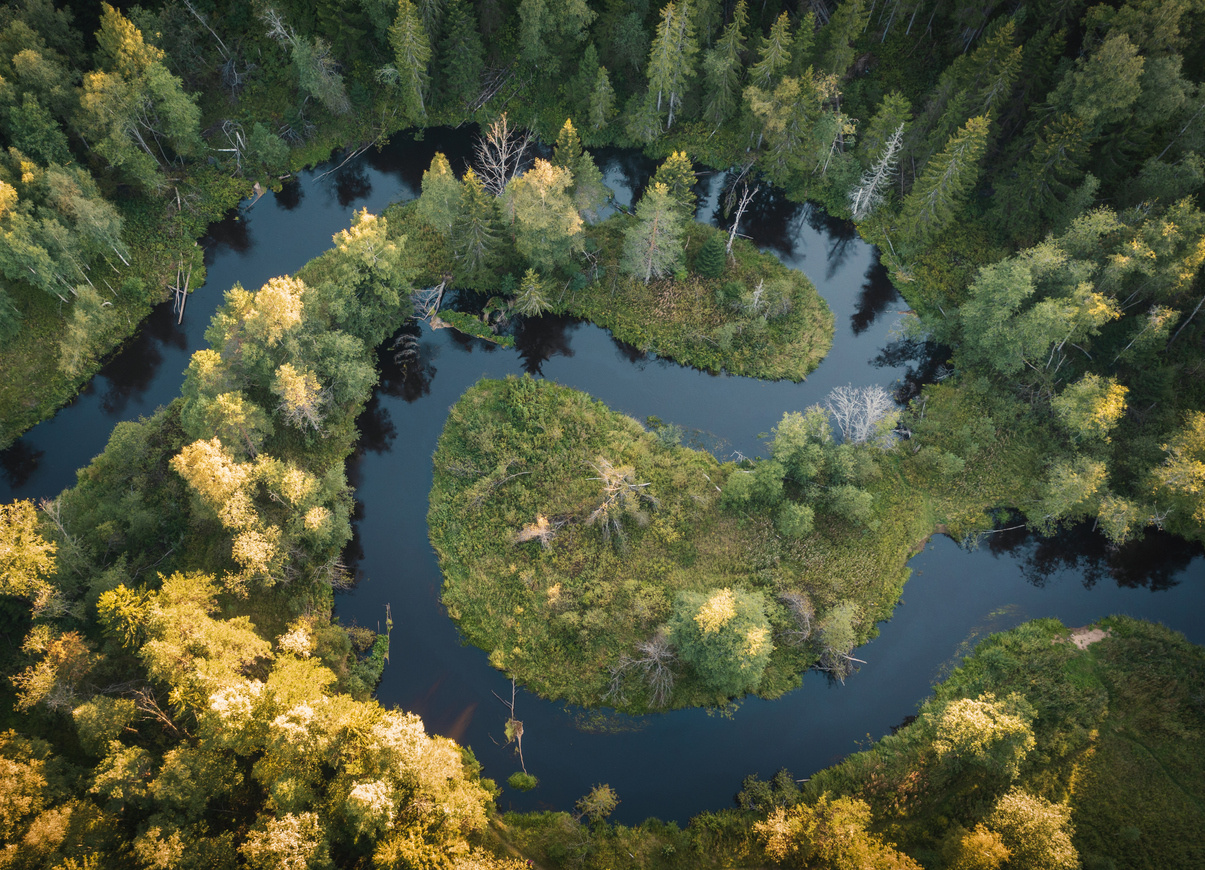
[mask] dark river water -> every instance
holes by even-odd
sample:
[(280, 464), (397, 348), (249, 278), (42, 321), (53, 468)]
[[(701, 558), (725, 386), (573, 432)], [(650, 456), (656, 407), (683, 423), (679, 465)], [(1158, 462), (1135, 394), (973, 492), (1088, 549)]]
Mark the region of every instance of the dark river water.
[[(765, 195), (747, 215), (741, 230), (813, 280), (836, 314), (834, 350), (805, 384), (772, 383), (690, 370), (640, 353), (588, 324), (547, 317), (520, 328), (515, 349), (507, 350), (448, 331), (408, 326), (398, 337), (411, 354), (403, 366), (392, 349), (381, 349), (382, 381), (361, 422), (362, 444), (347, 468), (359, 501), (355, 539), (347, 554), (360, 582), (336, 601), (341, 620), (376, 628), (390, 605), (394, 623), (390, 661), (378, 691), (381, 701), (420, 713), (428, 728), (472, 746), (488, 775), (501, 782), (520, 767), (512, 749), (502, 745), (510, 682), (488, 666), (485, 652), (464, 645), (439, 602), (440, 576), (425, 524), (432, 455), (449, 407), (479, 378), (529, 372), (586, 391), (638, 420), (653, 416), (684, 427), (690, 440), (725, 458), (736, 452), (755, 456), (782, 414), (821, 401), (834, 385), (880, 383), (908, 396), (918, 382), (940, 375), (940, 352), (901, 340), (896, 330), (904, 305), (873, 254), (846, 223)], [(1162, 535), (1117, 552), (1085, 529), (1045, 541), (1017, 531), (990, 534), (971, 550), (937, 537), (911, 562), (912, 574), (894, 616), (857, 655), (867, 663), (842, 686), (808, 673), (801, 688), (776, 701), (746, 700), (726, 716), (695, 710), (638, 718), (572, 708), (519, 692), (514, 714), (524, 722), (524, 759), (541, 786), (526, 795), (503, 790), (502, 808), (567, 809), (595, 783), (609, 782), (622, 800), (613, 818), (629, 823), (654, 815), (683, 822), (699, 811), (727, 806), (745, 774), (771, 775), (784, 765), (801, 778), (868, 744), (910, 714), (942, 675), (983, 636), (1036, 617), (1055, 617), (1074, 627), (1117, 612), (1162, 622), (1205, 643), (1205, 559), (1199, 549)], [(181, 327), (164, 305), (75, 402), (1, 454), (0, 500), (49, 497), (73, 483), (75, 471), (103, 448), (115, 423), (151, 413), (178, 393), (187, 363), (224, 291), (237, 281), (254, 290), (270, 277), (293, 271), (324, 249), (360, 207), (377, 213), (389, 202), (414, 197), (435, 149), (463, 168), (471, 138), (463, 131), (428, 131), (423, 142), (399, 142), (331, 172), (334, 163), (303, 174), (280, 194), (269, 194), (214, 226), (206, 242), (208, 281), (191, 296)], [(654, 167), (644, 156), (603, 150), (596, 155), (619, 204), (630, 205)], [(717, 223), (722, 175), (701, 177), (699, 219)]]

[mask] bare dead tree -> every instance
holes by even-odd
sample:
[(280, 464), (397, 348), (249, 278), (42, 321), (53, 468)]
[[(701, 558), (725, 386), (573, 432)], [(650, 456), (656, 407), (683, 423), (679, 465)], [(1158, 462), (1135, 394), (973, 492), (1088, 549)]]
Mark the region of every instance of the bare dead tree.
[(627, 699), (623, 689), (624, 678), (631, 674), (638, 674), (649, 690), (649, 707), (663, 707), (667, 705), (672, 693), (675, 677), (672, 668), (677, 659), (665, 627), (660, 627), (651, 639), (637, 643), (635, 656), (625, 654), (610, 668), (611, 682), (604, 699), (624, 704)]
[(444, 280), (433, 287), (418, 289), (411, 294), (416, 318), (428, 320), (438, 312), (448, 281)]
[(812, 635), (815, 609), (808, 595), (802, 592), (794, 591), (786, 591), (778, 594), (778, 599), (787, 609), (795, 624), (795, 628), (782, 632), (782, 636), (790, 643), (797, 644), (805, 641)]
[(496, 197), (501, 195), (507, 183), (518, 174), (525, 154), (532, 140), (532, 133), (511, 128), (505, 111), (490, 126), (484, 136), (479, 136), (475, 146), (476, 170), (486, 190)]
[(555, 518), (551, 520), (540, 513), (536, 518), (535, 522), (527, 524), (515, 535), (514, 540), (516, 544), (535, 540), (539, 542), (544, 549), (548, 549), (559, 530), (566, 524), (567, 520)]
[(494, 693), (495, 697), (506, 706), (509, 712), (509, 716), (505, 725), (505, 732), (507, 739), (507, 743), (514, 742), (523, 773), (527, 774), (522, 752), (522, 739), (524, 731), (523, 723), (515, 717), (516, 689), (516, 682), (512, 677), (512, 696), (509, 702)]
[(648, 522), (648, 516), (640, 509), (641, 503), (647, 503), (654, 507), (658, 506), (658, 500), (645, 490), (651, 483), (636, 483), (634, 467), (628, 466), (614, 466), (604, 457), (600, 456), (589, 465), (600, 475), (588, 479), (602, 482), (601, 501), (587, 519), (587, 524), (600, 526), (605, 540), (610, 540), (613, 534), (622, 543), (626, 541), (621, 521), (626, 514), (642, 525)]
[(739, 225), (744, 213), (760, 189), (759, 185), (750, 190), (746, 182), (742, 188), (736, 207), (733, 223), (731, 227), (726, 249), (729, 258), (733, 260), (732, 247), (738, 232)]
[(899, 412), (892, 394), (880, 385), (857, 387), (847, 385), (833, 389), (827, 397), (825, 405), (832, 415), (845, 441), (851, 443), (874, 443), (884, 449), (889, 448), (896, 440), (892, 431)]
[(884, 199), (886, 189), (898, 167), (898, 154), (902, 145), (904, 126), (902, 122), (884, 145), (882, 154), (877, 162), (863, 174), (858, 185), (850, 193), (850, 200), (853, 219), (859, 221), (867, 217)]

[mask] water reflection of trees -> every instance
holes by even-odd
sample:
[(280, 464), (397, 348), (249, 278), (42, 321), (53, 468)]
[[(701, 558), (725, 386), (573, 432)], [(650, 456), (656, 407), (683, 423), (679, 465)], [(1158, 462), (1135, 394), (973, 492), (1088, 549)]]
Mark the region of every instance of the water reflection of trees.
[(275, 193), (275, 202), (281, 208), (287, 211), (291, 211), (298, 207), (304, 198), (305, 193), (304, 188), (299, 179), (294, 178), (285, 182), (280, 191)]
[(889, 306), (900, 301), (901, 297), (890, 279), (886, 269), (881, 263), (876, 253), (873, 263), (867, 271), (862, 287), (859, 292), (851, 319), (851, 327), (854, 335), (859, 335), (866, 331)]
[(199, 241), (204, 251), (205, 265), (209, 266), (218, 250), (223, 247), (240, 254), (245, 253), (250, 250), (252, 242), (247, 221), (243, 220), (238, 209), (229, 209), (223, 219), (209, 224), (205, 236)]
[(401, 398), (409, 404), (429, 394), (436, 371), (434, 360), (438, 354), (438, 347), (432, 342), (422, 340), (422, 330), (418, 323), (409, 322), (378, 350), (379, 381), (376, 393)]
[(542, 364), (555, 356), (570, 358), (575, 355), (571, 345), (571, 334), (581, 322), (573, 318), (544, 313), (541, 317), (520, 319), (515, 332), (516, 347), (525, 372), (534, 376), (542, 374)]
[(895, 391), (895, 400), (902, 405), (919, 396), (924, 386), (942, 379), (950, 370), (948, 364), (951, 351), (947, 346), (908, 338), (901, 338), (887, 342), (871, 362), (875, 367), (896, 369), (905, 368), (904, 372), (899, 378), (899, 383)]
[(134, 337), (102, 367), (98, 374), (106, 384), (101, 400), (101, 409), (107, 415), (120, 415), (132, 397), (144, 395), (150, 388), (164, 360), (162, 347), (171, 347), (184, 352), (188, 347), (187, 335), (178, 325), (176, 316), (169, 301), (157, 305), (143, 322)]
[(803, 218), (814, 231), (826, 238), (826, 281), (831, 281), (844, 265), (852, 251), (856, 250), (857, 244), (860, 240), (853, 222), (845, 219), (832, 217), (823, 209), (809, 203), (801, 208)]
[(17, 440), (8, 447), (0, 452), (0, 469), (3, 473), (5, 480), (11, 489), (16, 490), (24, 486), (39, 466), (45, 451), (36, 449), (24, 438)]
[(1081, 524), (1050, 537), (1042, 537), (1023, 528), (1001, 531), (987, 536), (986, 545), (993, 554), (1017, 557), (1026, 581), (1039, 588), (1045, 587), (1059, 572), (1070, 571), (1080, 574), (1085, 588), (1093, 588), (1098, 582), (1111, 580), (1120, 588), (1147, 588), (1153, 591), (1168, 589), (1177, 585), (1192, 560), (1205, 556), (1205, 548), (1162, 531), (1152, 530), (1142, 537), (1119, 547), (1111, 543), (1088, 524)]
[(348, 207), (357, 200), (366, 197), (371, 193), (372, 185), (365, 165), (361, 160), (353, 159), (336, 171), (327, 176), (330, 188), (334, 193), (338, 202), (341, 207)]

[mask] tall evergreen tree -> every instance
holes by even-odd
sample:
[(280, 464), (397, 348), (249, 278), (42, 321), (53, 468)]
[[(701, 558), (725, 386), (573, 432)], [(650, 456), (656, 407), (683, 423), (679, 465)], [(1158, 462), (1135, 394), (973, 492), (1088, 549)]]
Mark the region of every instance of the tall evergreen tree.
[(791, 65), (791, 48), (793, 40), (788, 14), (784, 11), (773, 24), (768, 35), (763, 38), (759, 49), (758, 60), (749, 70), (749, 84), (764, 90), (773, 90)]
[(462, 272), (461, 277), (470, 284), (481, 279), (487, 275), (498, 238), (497, 200), (487, 192), (473, 169), (469, 168), (463, 179), (459, 213), (453, 226), (452, 237), (453, 255)]
[(659, 166), (650, 183), (650, 187), (660, 184), (665, 187), (680, 216), (685, 220), (693, 220), (697, 199), (693, 189), (696, 179), (692, 164), (686, 153), (682, 151), (675, 151)]
[(562, 63), (584, 38), (586, 30), (596, 15), (583, 0), (521, 0), (519, 7), (519, 36), (520, 58), (543, 76), (555, 76), (559, 71)]
[(746, 39), (744, 32), (747, 22), (747, 9), (745, 0), (738, 0), (731, 20), (725, 28), (715, 47), (707, 52), (703, 62), (705, 81), (705, 99), (704, 118), (716, 129), (730, 118), (739, 104), (741, 91), (740, 82), (743, 55)]
[(658, 120), (665, 116), (664, 129), (671, 128), (690, 82), (696, 75), (694, 60), (697, 49), (690, 9), (690, 0), (671, 0), (662, 10), (650, 53), (647, 73), (649, 85), (646, 106), (652, 109)]
[(402, 119), (411, 124), (418, 124), (427, 117), (426, 101), (429, 84), (428, 64), (431, 57), (430, 41), (418, 10), (410, 0), (398, 0), (398, 8), (395, 20), (389, 31), (390, 44), (394, 53), (394, 65), (386, 67), (378, 72), (378, 77), (397, 86)]
[(424, 172), (421, 184), (421, 194), (417, 202), (416, 209), (419, 217), (446, 237), (450, 235), (461, 211), (461, 185), (454, 176), (446, 156), (440, 152), (436, 152), (428, 170)]
[(841, 77), (845, 75), (857, 55), (853, 44), (869, 23), (870, 10), (864, 0), (843, 0), (836, 8), (829, 20), (820, 33), (821, 42), (824, 48), (819, 66), (824, 71)]
[(641, 199), (637, 211), (637, 222), (626, 231), (623, 259), (624, 270), (646, 282), (675, 272), (682, 262), (684, 255), (682, 239), (685, 224), (678, 207), (665, 185), (658, 182), (652, 184)]
[(913, 244), (924, 244), (952, 223), (980, 175), (980, 161), (984, 153), (989, 127), (989, 117), (980, 116), (969, 120), (963, 128), (951, 138), (944, 149), (929, 162), (904, 203), (900, 220)]
[(614, 91), (606, 67), (599, 67), (597, 75), (590, 98), (589, 107), (589, 124), (591, 130), (598, 134), (606, 130), (616, 112), (615, 104), (616, 100)]
[(481, 92), (481, 78), (484, 67), (484, 52), (473, 8), (464, 0), (450, 0), (445, 11), (443, 32), (440, 40), (441, 70), (443, 76), (440, 91), (445, 103), (451, 107), (457, 109), (475, 104)]

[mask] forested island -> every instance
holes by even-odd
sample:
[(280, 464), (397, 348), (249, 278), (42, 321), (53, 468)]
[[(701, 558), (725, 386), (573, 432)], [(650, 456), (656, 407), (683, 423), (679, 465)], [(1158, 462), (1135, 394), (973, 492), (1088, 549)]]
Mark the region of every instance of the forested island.
[[(355, 496), (344, 469), (378, 376), (376, 351), (413, 317), (506, 345), (518, 325), (551, 311), (594, 321), (637, 350), (716, 373), (801, 381), (831, 346), (834, 318), (809, 281), (741, 239), (741, 221), (770, 187), (854, 223), (910, 306), (906, 338), (947, 356), (941, 380), (903, 397), (852, 385), (782, 417), (761, 458), (724, 461), (685, 445), (673, 422), (637, 422), (563, 386), (529, 378), (480, 382), (453, 407), (436, 457), (429, 530), (444, 567), (446, 610), (496, 667), (543, 695), (638, 712), (784, 694), (808, 667), (856, 681), (855, 649), (896, 606), (913, 549), (935, 531), (972, 536), (1007, 516), (1045, 534), (1087, 520), (1116, 547), (1158, 530), (1205, 542), (1205, 219), (1195, 199), (1205, 181), (1205, 9), (1191, 0), (1041, 3), (919, 0), (589, 2), (585, 0), (322, 0), (316, 3), (186, 0), (81, 8), (24, 0), (0, 8), (0, 444), (6, 445), (77, 393), (158, 302), (183, 303), (206, 276), (199, 239), (213, 220), (343, 147), (342, 160), (433, 127), (477, 124), (475, 154), (461, 166), (436, 153), (414, 202), (360, 214), (300, 271), (226, 293), (175, 401), (142, 421), (121, 423), (74, 487), (51, 499), (0, 504), (0, 615), (6, 639), (0, 697), (0, 865), (18, 867), (629, 867), (726, 866), (1001, 868), (1188, 867), (1202, 864), (1203, 651), (1160, 627), (1117, 616), (1075, 631), (1043, 619), (986, 640), (897, 733), (801, 783), (790, 773), (743, 783), (736, 807), (677, 824), (609, 825), (619, 795), (601, 782), (570, 810), (503, 816), (472, 752), (373, 698), (401, 612), (381, 632), (339, 623), (333, 593), (346, 586)], [(658, 166), (626, 215), (611, 201), (591, 148), (641, 148)], [(719, 203), (729, 231), (694, 224), (698, 174), (728, 172)], [(523, 744), (512, 701), (506, 736)]]

